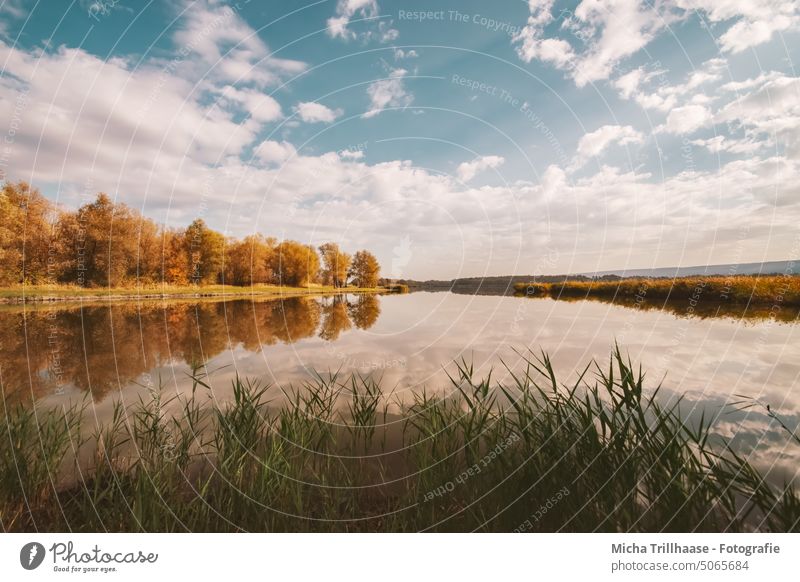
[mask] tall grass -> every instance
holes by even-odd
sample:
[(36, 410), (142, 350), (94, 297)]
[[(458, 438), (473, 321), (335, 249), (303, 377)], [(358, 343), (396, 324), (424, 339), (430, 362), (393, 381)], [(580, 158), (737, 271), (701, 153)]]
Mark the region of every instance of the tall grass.
[(722, 276), (662, 278), (629, 278), (610, 280), (576, 281), (570, 280), (554, 283), (533, 282), (527, 283), (515, 283), (514, 288), (516, 293), (531, 296), (546, 296), (556, 298), (593, 297), (626, 301), (675, 300), (691, 300), (701, 303), (721, 303), (771, 305), (800, 305), (800, 275), (743, 276)]
[(111, 422), (81, 439), (81, 408), (44, 412), (37, 407), (5, 406), (0, 452), (0, 524), (5, 531), (618, 531), (799, 531), (800, 500), (793, 486), (775, 487), (724, 442), (713, 441), (710, 419), (688, 423), (679, 402), (661, 405), (658, 387), (647, 388), (644, 375), (616, 350), (607, 364), (593, 363), (569, 386), (559, 382), (547, 354), (526, 354), (524, 371), (505, 374), (509, 381), (493, 382), (491, 375), (479, 380), (466, 360), (456, 364), (448, 394), (422, 390), (397, 409), (375, 378), (328, 374), (286, 391), (237, 378), (229, 404), (203, 405), (209, 389), (202, 377), (196, 376), (191, 394), (164, 399), (160, 389), (126, 409), (116, 406)]

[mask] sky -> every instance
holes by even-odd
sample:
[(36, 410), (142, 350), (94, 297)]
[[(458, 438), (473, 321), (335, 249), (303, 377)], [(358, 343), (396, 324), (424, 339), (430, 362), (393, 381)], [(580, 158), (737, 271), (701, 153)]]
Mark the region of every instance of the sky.
[(64, 208), (76, 208), (103, 191), (168, 227), (182, 227), (198, 216), (227, 236), (241, 237), (256, 232), (316, 245), (333, 240), (349, 251), (368, 247), (379, 257), (385, 276), (420, 279), (512, 274), (541, 274), (800, 259), (800, 86), (794, 64), (800, 55), (800, 4), (790, 0), (613, 0), (391, 1), (387, 0), (251, 1), (78, 0), (60, 2), (0, 0), (0, 172), (5, 180), (27, 180)]

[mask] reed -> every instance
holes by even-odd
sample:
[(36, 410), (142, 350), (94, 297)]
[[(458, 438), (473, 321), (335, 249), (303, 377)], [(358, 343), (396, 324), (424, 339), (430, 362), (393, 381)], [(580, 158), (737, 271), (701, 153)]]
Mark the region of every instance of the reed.
[(775, 305), (779, 307), (785, 305), (800, 306), (800, 275), (742, 276), (716, 276), (665, 278), (627, 278), (608, 280), (567, 280), (560, 282), (539, 282), (517, 283), (513, 286), (517, 294), (530, 296), (560, 298), (594, 297), (625, 302), (666, 301), (691, 301), (695, 303), (719, 305), (732, 304)]
[[(646, 386), (645, 375), (616, 349), (607, 363), (592, 362), (574, 382), (560, 383), (546, 354), (525, 353), (523, 371), (505, 370), (503, 382), (477, 377), (467, 361), (455, 363), (449, 390), (437, 393), (422, 389), (403, 405), (384, 393), (377, 378), (323, 374), (286, 391), (237, 377), (230, 402), (214, 404), (204, 377), (195, 376), (191, 394), (165, 398), (161, 388), (126, 409), (118, 404), (110, 422), (87, 437), (81, 437), (82, 408), (50, 410), (4, 402), (0, 455), (0, 524), (4, 531), (458, 531), (646, 531), (799, 531), (800, 498), (792, 485), (775, 486), (723, 441), (713, 439), (711, 419), (690, 422), (680, 401), (663, 404), (657, 387)], [(273, 401), (281, 395), (286, 402), (277, 407)]]

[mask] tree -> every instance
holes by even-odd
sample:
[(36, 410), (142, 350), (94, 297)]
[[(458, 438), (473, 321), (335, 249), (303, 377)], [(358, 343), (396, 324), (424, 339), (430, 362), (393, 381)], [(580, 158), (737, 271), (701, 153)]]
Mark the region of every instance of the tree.
[(85, 286), (115, 286), (123, 284), (137, 273), (137, 259), (139, 251), (139, 235), (142, 217), (124, 204), (115, 204), (108, 195), (100, 192), (94, 202), (81, 206), (76, 213), (63, 217), (59, 229), (61, 256), (60, 281)]
[(161, 278), (164, 283), (176, 285), (187, 285), (189, 282), (189, 262), (186, 250), (185, 235), (183, 231), (171, 229), (164, 229), (162, 232), (161, 265)]
[(317, 281), (319, 274), (319, 258), (314, 247), (294, 241), (282, 241), (276, 248), (271, 260), (272, 269), (275, 274), (276, 281), (281, 285), (296, 286), (306, 286)]
[(273, 276), (272, 269), (272, 257), (275, 251), (275, 239), (268, 239), (259, 234), (251, 235), (240, 241), (232, 240), (228, 243), (225, 260), (225, 282), (234, 285), (245, 285), (262, 284), (271, 282)]
[(37, 284), (56, 282), (89, 286), (119, 286), (133, 283), (153, 284), (158, 281), (174, 285), (228, 283), (238, 285), (274, 283), (293, 286), (306, 286), (319, 281), (320, 273), (325, 284), (338, 288), (346, 287), (351, 277), (362, 287), (376, 287), (379, 267), (376, 258), (365, 250), (353, 257), (342, 251), (336, 243), (326, 243), (319, 247), (320, 256), (314, 247), (294, 241), (277, 242), (260, 234), (253, 234), (241, 240), (229, 239), (209, 228), (202, 219), (195, 220), (184, 230), (163, 228), (136, 210), (114, 201), (107, 194), (98, 193), (96, 199), (72, 211), (63, 211), (25, 182), (3, 184), (0, 188), (0, 285)]
[(323, 244), (319, 248), (322, 260), (322, 267), (321, 276), (323, 284), (332, 286), (338, 288), (346, 286), (348, 271), (351, 261), (351, 257), (346, 253), (342, 252), (337, 244), (332, 242)]
[(372, 288), (377, 286), (380, 272), (380, 266), (375, 256), (367, 250), (361, 250), (355, 254), (350, 268), (349, 275), (357, 286), (365, 288)]
[(53, 223), (57, 215), (54, 205), (41, 195), (38, 191), (23, 181), (15, 184), (6, 183), (0, 191), (0, 281), (4, 284), (16, 284), (21, 283), (40, 284), (55, 280), (56, 273), (54, 267), (56, 263), (55, 248), (53, 244)]
[(215, 284), (221, 279), (224, 262), (224, 256), (225, 240), (222, 234), (208, 228), (203, 219), (196, 219), (187, 227), (184, 239), (189, 266), (189, 281), (194, 285), (207, 284)]
[(134, 223), (136, 231), (136, 239), (137, 245), (135, 259), (133, 263), (134, 271), (128, 274), (130, 278), (135, 279), (138, 283), (149, 284), (155, 283), (160, 279), (162, 258), (161, 235), (159, 228), (153, 221), (144, 217), (137, 213)]

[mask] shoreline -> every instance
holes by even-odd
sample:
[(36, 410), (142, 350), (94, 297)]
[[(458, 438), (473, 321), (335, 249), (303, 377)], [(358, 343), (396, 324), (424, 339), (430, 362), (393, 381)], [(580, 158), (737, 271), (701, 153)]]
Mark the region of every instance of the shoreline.
[(793, 274), (757, 276), (746, 275), (720, 276), (700, 276), (671, 278), (632, 278), (586, 281), (536, 282), (515, 283), (513, 287), (516, 295), (531, 297), (549, 297), (557, 300), (566, 299), (594, 299), (631, 301), (638, 304), (648, 301), (687, 301), (693, 308), (705, 302), (720, 305), (774, 306), (776, 313), (783, 306), (800, 306), (800, 276)]
[(169, 289), (165, 291), (152, 288), (138, 290), (113, 289), (107, 292), (100, 289), (53, 289), (48, 286), (42, 287), (32, 286), (28, 288), (21, 287), (17, 290), (12, 288), (0, 289), (0, 305), (16, 305), (62, 303), (103, 303), (152, 300), (264, 297), (262, 298), (286, 298), (306, 296), (322, 296), (348, 294), (364, 294), (368, 293), (385, 294), (398, 292), (389, 287), (365, 288), (349, 287), (345, 288), (317, 287), (268, 287), (262, 288), (216, 286), (202, 287), (183, 287)]

